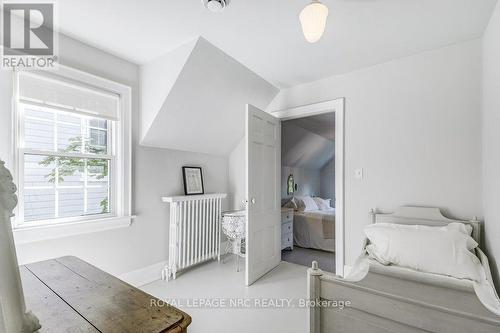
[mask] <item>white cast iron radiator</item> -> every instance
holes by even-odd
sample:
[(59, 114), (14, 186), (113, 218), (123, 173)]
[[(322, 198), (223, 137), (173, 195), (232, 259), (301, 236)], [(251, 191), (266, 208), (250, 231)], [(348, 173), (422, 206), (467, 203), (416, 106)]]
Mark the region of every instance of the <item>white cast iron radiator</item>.
[(222, 199), (226, 198), (227, 194), (221, 193), (214, 194), (166, 197), (162, 197), (162, 201), (170, 204), (169, 253), (169, 259), (168, 264), (162, 272), (162, 278), (169, 281), (172, 276), (175, 280), (177, 272), (186, 268), (211, 259), (216, 259), (220, 260), (220, 247), (221, 231), (220, 224)]

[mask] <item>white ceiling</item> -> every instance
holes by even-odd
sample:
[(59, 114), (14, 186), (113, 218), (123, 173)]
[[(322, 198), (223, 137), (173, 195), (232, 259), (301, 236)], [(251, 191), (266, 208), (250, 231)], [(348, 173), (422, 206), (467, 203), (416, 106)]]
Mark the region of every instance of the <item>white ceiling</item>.
[(303, 39), (298, 20), (298, 13), (310, 0), (231, 0), (230, 6), (222, 13), (214, 14), (206, 11), (199, 0), (59, 0), (59, 25), (62, 32), (87, 43), (140, 64), (145, 63), (201, 35), (213, 44), (276, 86), (281, 88), (351, 71), (381, 62), (481, 36), (488, 21), (496, 0), (322, 0), (330, 9), (326, 32), (322, 40), (316, 44), (309, 44)]

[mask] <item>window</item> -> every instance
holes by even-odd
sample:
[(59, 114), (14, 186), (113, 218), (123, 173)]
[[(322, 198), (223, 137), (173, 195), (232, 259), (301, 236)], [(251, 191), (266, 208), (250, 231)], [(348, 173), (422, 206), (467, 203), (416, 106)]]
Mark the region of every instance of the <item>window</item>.
[(122, 86), (75, 70), (65, 69), (56, 76), (43, 73), (21, 72), (16, 75), (16, 106), (17, 132), (16, 147), (18, 166), (17, 178), (19, 203), (14, 228), (52, 225), (66, 225), (71, 222), (92, 221), (130, 215), (129, 190), (130, 154), (129, 148), (130, 129), (127, 103), (123, 100), (131, 98), (129, 90)]
[(114, 211), (111, 182), (113, 171), (111, 167), (115, 162), (111, 142), (113, 122), (102, 118), (89, 117), (51, 109), (38, 107), (20, 103), (19, 110), (22, 115), (22, 125), (24, 129), (24, 148), (23, 152), (24, 178), (23, 184), (24, 222), (39, 221), (69, 217), (106, 214)]

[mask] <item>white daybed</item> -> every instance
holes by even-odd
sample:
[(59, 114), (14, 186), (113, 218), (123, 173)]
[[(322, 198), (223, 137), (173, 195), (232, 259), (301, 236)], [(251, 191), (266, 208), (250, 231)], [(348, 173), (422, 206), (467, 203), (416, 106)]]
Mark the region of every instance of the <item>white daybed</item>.
[[(418, 333), (428, 332), (451, 333), (500, 333), (500, 317), (486, 308), (483, 294), (480, 301), (477, 295), (482, 293), (476, 290), (474, 282), (445, 276), (421, 272), (394, 266), (385, 266), (370, 260), (366, 275), (359, 282), (351, 282), (333, 275), (325, 274), (313, 262), (313, 268), (308, 270), (308, 297), (316, 306), (309, 307), (308, 319), (311, 333), (357, 333), (361, 332), (380, 333)], [(413, 224), (435, 226), (443, 226), (453, 222), (467, 223), (473, 227), (473, 237), (480, 245), (480, 224), (476, 221), (459, 221), (445, 218), (437, 208), (403, 207), (392, 214), (373, 214), (373, 223)], [(318, 301), (350, 301), (350, 306), (342, 307), (323, 306)], [(478, 250), (487, 277), (491, 280), (487, 259)]]

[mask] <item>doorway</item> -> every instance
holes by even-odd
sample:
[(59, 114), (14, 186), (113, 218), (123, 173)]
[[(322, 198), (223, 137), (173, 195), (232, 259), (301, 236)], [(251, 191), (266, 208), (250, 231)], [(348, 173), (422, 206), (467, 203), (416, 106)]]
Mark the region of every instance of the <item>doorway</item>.
[[(344, 183), (344, 99), (340, 98), (333, 100), (297, 107), (272, 113), (272, 115), (280, 119), (282, 124), (288, 121), (317, 116), (330, 114), (334, 113), (334, 158), (333, 156), (335, 174), (333, 179), (335, 191), (335, 197), (329, 199), (334, 199), (331, 205), (335, 207), (334, 246), (334, 257), (331, 256), (335, 270), (335, 275), (344, 276)], [(305, 262), (321, 254), (311, 251), (306, 251), (301, 257), (306, 257)], [(327, 255), (325, 260), (329, 260)], [(300, 183), (297, 187), (299, 190)]]
[(291, 241), (282, 239), (282, 223), (283, 213), (281, 205), (281, 123), (288, 120), (333, 113), (335, 126), (334, 159), (335, 171), (334, 180), (335, 196), (334, 200), (335, 214), (334, 230), (335, 273), (342, 277), (344, 273), (344, 98), (268, 113), (248, 104), (246, 108), (246, 135), (242, 146), (245, 158), (245, 208), (246, 220), (245, 241), (246, 245), (245, 268), (245, 281), (247, 286), (252, 284), (281, 263), (281, 250), (283, 241)]
[(305, 266), (310, 266), (312, 261), (317, 261), (322, 270), (335, 274), (335, 134), (335, 111), (321, 114), (281, 121), (281, 238), (282, 260)]

